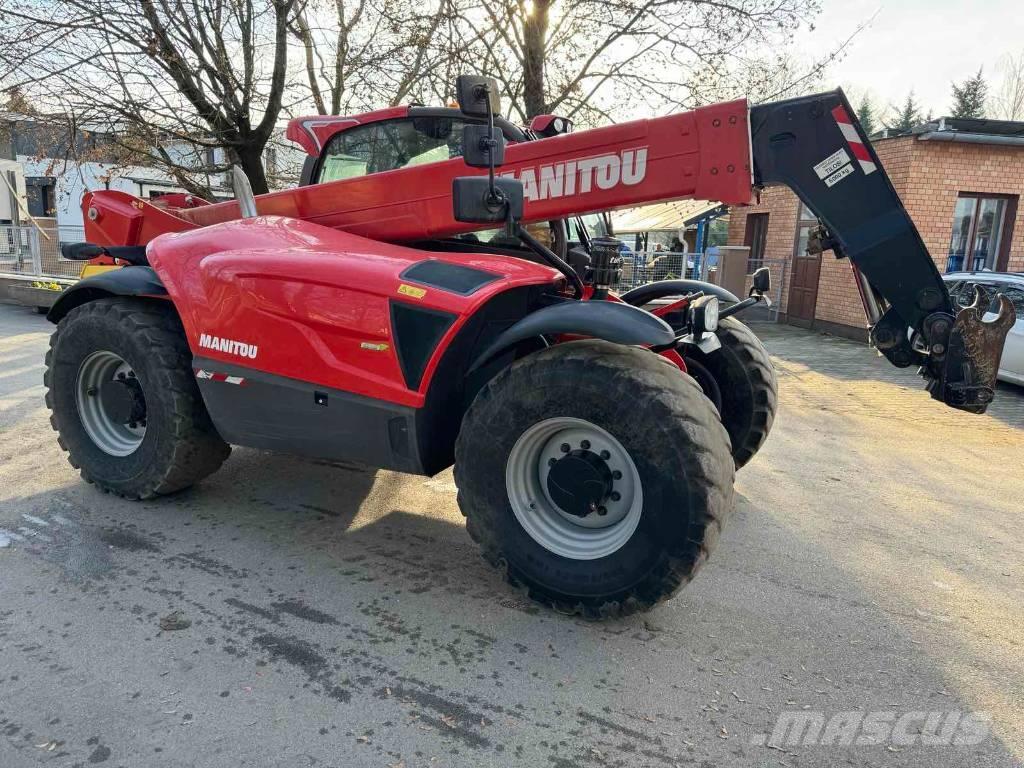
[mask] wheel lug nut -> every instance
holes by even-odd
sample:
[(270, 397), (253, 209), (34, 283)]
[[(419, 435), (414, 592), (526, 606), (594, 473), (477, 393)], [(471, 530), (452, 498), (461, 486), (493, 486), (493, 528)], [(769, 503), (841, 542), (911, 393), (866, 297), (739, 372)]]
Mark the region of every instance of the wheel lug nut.
[(585, 450), (588, 450), (591, 446), (591, 444), (589, 440), (582, 440), (581, 443), (581, 448)]
[(617, 480), (622, 478), (622, 474), (620, 470), (616, 470), (612, 472), (612, 475), (613, 479)]
[(95, 387), (89, 387), (87, 390), (87, 395), (95, 397), (98, 393), (98, 389)]
[(550, 466), (554, 466), (557, 462), (558, 461), (554, 458), (550, 458), (548, 461), (548, 465)]
[(601, 506), (597, 508), (597, 513), (602, 516), (606, 515), (608, 511), (606, 507), (602, 506)]
[(606, 461), (611, 458), (610, 457), (610, 452), (606, 450), (602, 450), (599, 455), (601, 459)]
[(568, 453), (571, 449), (570, 445), (567, 443), (563, 443), (560, 447), (561, 452), (566, 453)]
[(124, 380), (126, 377), (124, 373), (122, 372), (117, 374), (117, 378), (120, 380)]
[(618, 491), (613, 491), (610, 495), (611, 500), (614, 501), (618, 501), (621, 499), (621, 495)]
[(129, 427), (132, 428), (137, 428), (137, 422), (133, 421), (132, 420), (129, 424)]

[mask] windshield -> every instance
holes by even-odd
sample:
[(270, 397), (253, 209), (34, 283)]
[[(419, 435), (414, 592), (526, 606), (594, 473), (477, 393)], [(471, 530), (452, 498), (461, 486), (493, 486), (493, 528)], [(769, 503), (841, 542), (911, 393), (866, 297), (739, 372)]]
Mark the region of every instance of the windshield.
[(407, 167), (449, 160), (462, 154), (462, 130), (467, 121), (448, 118), (425, 117), (386, 121), (353, 127), (335, 135), (328, 143), (324, 151), (315, 184), (345, 179)]

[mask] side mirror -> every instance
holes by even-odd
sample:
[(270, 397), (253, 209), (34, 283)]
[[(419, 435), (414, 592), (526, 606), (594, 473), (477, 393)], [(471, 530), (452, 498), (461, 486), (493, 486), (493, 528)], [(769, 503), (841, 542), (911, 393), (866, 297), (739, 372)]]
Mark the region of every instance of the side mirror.
[(519, 180), (504, 178), (496, 178), (491, 181), (486, 175), (473, 177), (460, 177), (453, 180), (452, 192), (453, 196), (453, 216), (457, 221), (472, 223), (503, 223), (510, 220), (519, 220), (523, 214), (524, 200), (523, 185)]
[(751, 294), (764, 294), (769, 292), (771, 287), (771, 279), (769, 267), (761, 267), (752, 274), (752, 281)]
[(505, 142), (503, 134), (499, 132), (492, 133), (488, 125), (466, 125), (463, 129), (463, 137), (462, 146), (464, 161), (470, 167), (484, 168), (501, 166), (504, 161)]
[(491, 114), (500, 113), (501, 109), (497, 81), (492, 78), (475, 75), (459, 75), (456, 80), (456, 97), (460, 110), (468, 116), (481, 117), (487, 117)]

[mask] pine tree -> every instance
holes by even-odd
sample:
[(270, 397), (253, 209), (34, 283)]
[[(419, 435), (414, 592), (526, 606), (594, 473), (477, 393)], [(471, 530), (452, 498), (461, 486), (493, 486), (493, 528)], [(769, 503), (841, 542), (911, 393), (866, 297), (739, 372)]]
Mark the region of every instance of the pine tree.
[(5, 97), (0, 104), (0, 111), (10, 112), (22, 115), (36, 115), (36, 109), (26, 97), (19, 87), (15, 86), (8, 89), (5, 93)]
[(911, 90), (906, 99), (903, 106), (898, 112), (894, 121), (886, 126), (891, 131), (899, 133), (906, 133), (922, 122), (919, 106), (915, 100), (913, 91)]
[(961, 84), (953, 83), (952, 88), (953, 102), (950, 115), (955, 118), (983, 118), (985, 114), (985, 103), (988, 87), (983, 77), (982, 69), (979, 68), (978, 72), (973, 76), (964, 80)]
[(857, 117), (866, 135), (869, 137), (878, 130), (874, 109), (866, 93), (861, 100), (857, 110)]

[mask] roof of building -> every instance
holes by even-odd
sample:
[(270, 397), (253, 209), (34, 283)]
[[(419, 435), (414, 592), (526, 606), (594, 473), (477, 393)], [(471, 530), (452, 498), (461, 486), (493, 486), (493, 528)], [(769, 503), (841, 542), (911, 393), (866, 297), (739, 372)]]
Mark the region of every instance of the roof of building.
[(1024, 146), (1024, 121), (1016, 121), (975, 118), (942, 117), (921, 123), (908, 131), (894, 131), (886, 129), (873, 135), (871, 140), (878, 140), (912, 135), (922, 140), (933, 140), (972, 143), (979, 143)]
[(943, 117), (937, 120), (923, 124), (914, 129), (915, 134), (929, 130), (948, 131), (953, 131), (1002, 136), (1019, 136), (1024, 137), (1024, 121), (1017, 121), (986, 119)]
[(612, 219), (615, 233), (625, 233), (673, 230), (683, 228), (719, 208), (721, 204), (717, 202), (701, 200), (682, 200), (627, 209), (613, 212)]

